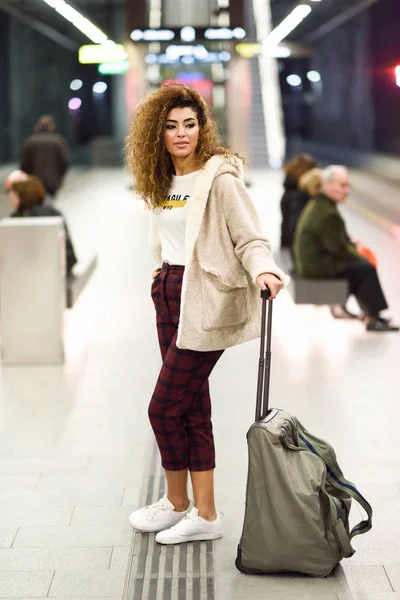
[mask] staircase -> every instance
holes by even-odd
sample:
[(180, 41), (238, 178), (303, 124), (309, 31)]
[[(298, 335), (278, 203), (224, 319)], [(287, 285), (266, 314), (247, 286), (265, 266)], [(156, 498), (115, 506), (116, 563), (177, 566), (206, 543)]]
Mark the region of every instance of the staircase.
[[(252, 168), (262, 167), (266, 168), (268, 165), (267, 144), (266, 140), (264, 114), (263, 107), (261, 89), (260, 75), (258, 58), (249, 59), (251, 72), (252, 96), (251, 110), (250, 129), (249, 133), (250, 137), (250, 141), (249, 145), (250, 151), (250, 164)], [(253, 4), (253, 0), (246, 0), (246, 28), (250, 39), (256, 40), (256, 27), (254, 17)]]

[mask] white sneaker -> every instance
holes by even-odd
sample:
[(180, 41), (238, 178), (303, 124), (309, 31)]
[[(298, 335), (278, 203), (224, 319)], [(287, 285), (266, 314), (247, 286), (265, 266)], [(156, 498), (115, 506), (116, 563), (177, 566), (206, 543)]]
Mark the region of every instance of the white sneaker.
[(197, 508), (192, 508), (188, 515), (177, 524), (166, 530), (159, 532), (156, 536), (156, 541), (161, 544), (177, 544), (185, 542), (211, 540), (222, 537), (223, 531), (222, 521), (220, 515), (213, 521), (208, 521), (199, 516)]
[(168, 499), (166, 494), (158, 502), (135, 511), (130, 514), (128, 518), (130, 525), (136, 529), (145, 532), (155, 532), (170, 528), (175, 525), (185, 517), (192, 509), (193, 505), (191, 501), (187, 510), (182, 512), (175, 511), (172, 503)]

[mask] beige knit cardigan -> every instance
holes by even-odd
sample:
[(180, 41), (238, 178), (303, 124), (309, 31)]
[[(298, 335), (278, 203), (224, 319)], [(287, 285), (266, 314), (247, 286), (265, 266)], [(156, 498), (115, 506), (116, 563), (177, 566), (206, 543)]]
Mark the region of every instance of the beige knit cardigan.
[[(177, 344), (179, 348), (200, 351), (219, 350), (252, 340), (260, 335), (260, 290), (255, 282), (260, 273), (273, 273), (287, 286), (289, 278), (276, 264), (271, 254), (269, 242), (262, 234), (256, 210), (243, 182), (243, 170), (241, 161), (216, 155), (207, 162), (197, 177), (194, 192), (189, 203), (186, 230), (185, 269), (182, 284), (182, 294)], [(154, 274), (162, 268), (161, 244), (154, 220), (151, 216), (150, 241), (151, 251), (156, 264)]]

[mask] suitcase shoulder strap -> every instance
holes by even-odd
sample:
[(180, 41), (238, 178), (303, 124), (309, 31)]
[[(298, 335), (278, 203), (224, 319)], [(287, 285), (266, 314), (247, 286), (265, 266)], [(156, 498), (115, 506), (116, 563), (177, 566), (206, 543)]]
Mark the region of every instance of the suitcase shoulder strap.
[(331, 455), (327, 454), (315, 441), (311, 441), (304, 430), (298, 433), (299, 440), (302, 445), (322, 459), (326, 465), (327, 471), (327, 479), (331, 485), (349, 495), (363, 508), (367, 515), (367, 519), (362, 521), (351, 530), (350, 535), (350, 540), (357, 535), (368, 532), (372, 526), (372, 507), (359, 491), (354, 484), (345, 478), (338, 464)]

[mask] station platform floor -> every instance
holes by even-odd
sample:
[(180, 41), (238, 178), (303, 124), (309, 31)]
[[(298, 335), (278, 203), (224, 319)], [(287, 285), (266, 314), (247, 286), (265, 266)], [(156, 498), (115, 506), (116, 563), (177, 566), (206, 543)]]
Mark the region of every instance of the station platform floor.
[[(152, 537), (134, 533), (127, 523), (127, 514), (142, 503), (157, 499), (165, 487), (146, 410), (161, 365), (150, 293), (152, 263), (148, 250), (148, 214), (129, 190), (129, 180), (121, 169), (85, 170), (69, 180), (56, 202), (66, 216), (79, 258), (97, 252), (100, 265), (76, 304), (65, 316), (66, 363), (61, 367), (0, 367), (0, 599), (113, 600), (400, 600), (400, 389), (400, 334), (370, 334), (360, 322), (335, 321), (326, 307), (295, 306), (286, 291), (275, 301), (271, 391), (271, 404), (294, 414), (309, 430), (333, 444), (346, 477), (355, 483), (374, 508), (373, 530), (353, 540), (356, 554), (341, 564), (330, 577), (319, 579), (288, 575), (252, 577), (237, 573), (234, 563), (243, 520), (247, 466), (246, 433), (254, 418), (258, 347), (256, 341), (225, 351), (211, 378), (214, 429), (217, 453), (216, 486), (217, 507), (223, 514), (225, 535), (220, 541), (159, 548)], [(391, 307), (390, 315), (400, 323), (400, 239), (396, 232), (372, 217), (358, 199), (343, 209), (350, 234), (376, 250), (380, 276)], [(250, 191), (274, 250), (279, 246), (279, 204), (282, 176), (279, 172), (254, 171)], [(354, 521), (361, 515), (354, 507)]]

